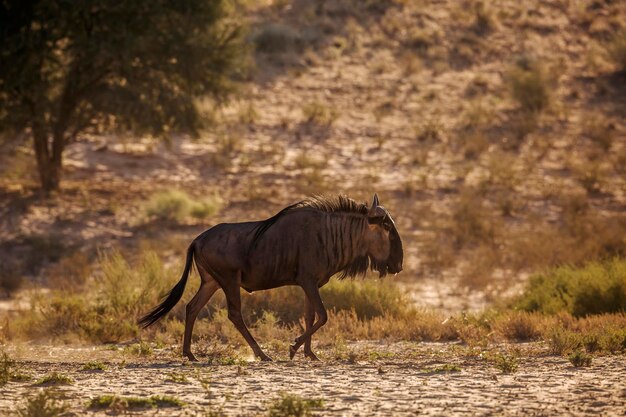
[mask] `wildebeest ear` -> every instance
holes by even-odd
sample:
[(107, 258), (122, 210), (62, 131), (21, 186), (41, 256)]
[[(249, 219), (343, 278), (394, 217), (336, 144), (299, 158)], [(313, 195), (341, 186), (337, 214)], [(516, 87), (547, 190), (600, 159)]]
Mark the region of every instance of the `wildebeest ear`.
[(376, 195), (375, 195), (373, 203), (368, 212), (368, 223), (372, 224), (379, 223), (383, 220), (386, 215), (385, 209), (375, 203), (379, 202)]

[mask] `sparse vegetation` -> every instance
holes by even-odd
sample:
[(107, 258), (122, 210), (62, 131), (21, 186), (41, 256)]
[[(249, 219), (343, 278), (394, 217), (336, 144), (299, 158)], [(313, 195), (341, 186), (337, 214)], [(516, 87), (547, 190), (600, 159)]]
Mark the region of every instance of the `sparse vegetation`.
[(186, 384), (190, 383), (190, 382), (186, 375), (182, 373), (171, 372), (166, 376), (165, 380), (166, 382), (170, 382), (178, 384)]
[(128, 397), (112, 395), (102, 395), (91, 399), (88, 404), (88, 409), (105, 409), (126, 410), (130, 410), (152, 408), (159, 408), (172, 407), (181, 408), (185, 406), (184, 402), (177, 398), (172, 396), (164, 396), (156, 395), (149, 397)]
[(81, 370), (86, 371), (98, 371), (102, 372), (108, 369), (108, 368), (103, 362), (97, 361), (88, 361), (81, 369)]
[(443, 365), (428, 369), (424, 372), (435, 374), (448, 373), (459, 372), (461, 371), (461, 367), (455, 364), (445, 364)]
[(319, 399), (305, 399), (297, 395), (285, 393), (280, 396), (280, 397), (269, 404), (268, 411), (268, 417), (304, 417), (311, 416), (314, 409), (319, 409), (323, 407), (323, 400)]
[(66, 375), (57, 372), (53, 372), (46, 375), (36, 381), (35, 385), (45, 386), (62, 385), (68, 385), (74, 383), (73, 379)]

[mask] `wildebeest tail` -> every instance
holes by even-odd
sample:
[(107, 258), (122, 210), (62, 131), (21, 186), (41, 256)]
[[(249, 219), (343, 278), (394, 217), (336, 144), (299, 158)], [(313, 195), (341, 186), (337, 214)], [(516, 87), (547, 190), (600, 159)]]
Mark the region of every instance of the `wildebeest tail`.
[(172, 288), (162, 303), (156, 307), (150, 312), (139, 319), (138, 324), (145, 328), (153, 324), (165, 315), (176, 305), (183, 295), (187, 280), (193, 264), (194, 242), (188, 248), (185, 266), (182, 276), (178, 283)]

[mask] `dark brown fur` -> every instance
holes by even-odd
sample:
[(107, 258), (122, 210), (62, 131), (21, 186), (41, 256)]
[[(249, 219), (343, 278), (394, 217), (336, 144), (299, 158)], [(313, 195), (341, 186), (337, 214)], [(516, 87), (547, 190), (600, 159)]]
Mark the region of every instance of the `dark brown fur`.
[[(190, 245), (182, 278), (162, 303), (139, 321), (146, 327), (163, 317), (181, 298), (194, 259), (201, 277), (201, 287), (187, 306), (187, 313), (183, 352), (190, 360), (196, 360), (191, 351), (191, 333), (198, 313), (218, 288), (222, 288), (226, 295), (229, 317), (247, 341), (257, 357), (268, 360), (246, 327), (241, 316), (239, 287), (249, 292), (274, 288), (286, 285), (299, 285), (305, 292), (305, 322), (307, 328), (290, 349), (291, 358), (304, 342), (306, 356), (317, 359), (310, 347), (310, 336), (326, 322), (327, 315), (318, 291), (335, 274), (342, 278), (364, 275), (368, 269), (377, 270), (382, 278), (387, 272), (398, 273), (402, 268), (403, 252), (400, 237), (388, 212), (380, 205), (376, 195), (370, 208), (343, 196), (332, 198), (314, 197), (287, 207), (271, 218), (258, 222), (219, 224), (199, 235)], [(316, 313), (319, 320), (313, 324)]]

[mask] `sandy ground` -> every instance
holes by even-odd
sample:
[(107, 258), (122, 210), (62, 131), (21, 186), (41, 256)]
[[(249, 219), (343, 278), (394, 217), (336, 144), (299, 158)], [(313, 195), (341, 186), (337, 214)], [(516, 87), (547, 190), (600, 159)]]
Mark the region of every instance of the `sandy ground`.
[[(308, 399), (323, 399), (323, 407), (315, 410), (314, 415), (338, 416), (407, 415), (626, 415), (626, 359), (623, 355), (595, 357), (590, 367), (574, 369), (565, 358), (545, 355), (541, 346), (536, 344), (515, 346), (521, 353), (518, 372), (504, 375), (489, 361), (480, 356), (468, 356), (466, 348), (458, 344), (414, 343), (387, 344), (370, 342), (349, 345), (350, 350), (370, 353), (362, 360), (351, 361), (331, 359), (333, 352), (320, 352), (327, 359), (317, 363), (306, 361), (299, 357), (294, 361), (278, 360), (272, 363), (249, 362), (237, 365), (209, 365), (205, 357), (195, 366), (175, 358), (172, 353), (157, 352), (148, 359), (125, 356), (120, 352), (105, 351), (101, 348), (23, 347), (11, 351), (18, 360), (19, 370), (34, 377), (30, 382), (11, 382), (0, 389), (0, 414), (13, 416), (16, 409), (23, 405), (26, 397), (41, 389), (33, 381), (53, 371), (61, 372), (75, 380), (72, 384), (55, 388), (64, 393), (77, 415), (105, 415), (104, 411), (89, 411), (86, 405), (92, 397), (107, 394), (144, 397), (155, 395), (175, 396), (188, 404), (182, 408), (164, 408), (133, 411), (137, 414), (167, 416), (198, 415), (219, 409), (229, 416), (265, 415), (269, 404), (282, 393), (296, 394)], [(108, 369), (103, 372), (80, 371), (84, 362), (98, 358), (108, 364)], [(446, 364), (457, 365), (461, 370), (457, 372), (436, 372), (436, 368)], [(172, 373), (186, 376), (186, 384), (166, 380)], [(210, 381), (208, 389), (202, 387), (201, 380)]]

